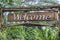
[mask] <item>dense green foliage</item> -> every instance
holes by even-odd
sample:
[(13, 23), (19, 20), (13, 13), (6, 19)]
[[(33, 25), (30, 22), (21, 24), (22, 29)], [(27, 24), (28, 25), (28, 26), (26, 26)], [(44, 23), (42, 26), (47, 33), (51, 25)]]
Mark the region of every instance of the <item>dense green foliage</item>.
[[(2, 32), (0, 32), (0, 40), (57, 40), (58, 38), (58, 28), (54, 27), (50, 28), (52, 27), (42, 27), (42, 29), (39, 29), (39, 27), (29, 27), (17, 26), (13, 26), (15, 27), (10, 27), (4, 28)], [(47, 2), (49, 4), (54, 4), (52, 5), (58, 4), (57, 1), (53, 0), (55, 1), (49, 0), (40, 0), (42, 1), (37, 0), (38, 2), (38, 3), (35, 2), (37, 1), (31, 0), (23, 0), (25, 1), (19, 0), (0, 0), (0, 7), (7, 7), (5, 8), (11, 7), (15, 7), (28, 6), (41, 6), (46, 4), (47, 6)], [(47, 24), (46, 22), (45, 22), (39, 22), (40, 24), (44, 24), (42, 23)], [(4, 17), (5, 22), (6, 22), (6, 18), (5, 20), (6, 17)], [(35, 4), (33, 3), (37, 3), (36, 4)], [(33, 23), (35, 23), (34, 21)], [(30, 2), (31, 2), (31, 3), (30, 4)], [(49, 21), (49, 23), (50, 23), (50, 22)], [(12, 23), (11, 22), (11, 24), (12, 24)]]
[(59, 0), (0, 0), (0, 7), (7, 7), (5, 8), (10, 7), (15, 7), (28, 6), (43, 6), (48, 5), (46, 6), (51, 5), (55, 5), (59, 4), (58, 1)]
[(52, 27), (42, 27), (42, 30), (37, 27), (27, 27), (19, 26), (16, 26), (12, 27), (8, 27), (2, 30), (4, 31), (0, 32), (0, 40), (57, 40), (58, 38), (58, 28), (54, 27), (50, 28)]

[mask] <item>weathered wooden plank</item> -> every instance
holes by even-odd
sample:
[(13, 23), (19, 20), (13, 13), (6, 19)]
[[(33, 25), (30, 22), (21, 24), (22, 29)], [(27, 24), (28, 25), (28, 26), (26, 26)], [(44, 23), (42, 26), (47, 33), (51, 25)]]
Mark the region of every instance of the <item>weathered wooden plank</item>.
[(16, 11), (26, 10), (30, 10), (28, 11), (34, 10), (45, 9), (49, 9), (56, 8), (60, 8), (60, 5), (55, 5), (53, 6), (36, 6), (30, 7), (26, 7), (14, 8), (16, 7), (12, 8), (2, 8), (3, 11), (15, 11), (18, 10)]
[(0, 24), (1, 22), (1, 12), (0, 14)]
[(35, 8), (36, 9), (32, 8), (27, 8), (29, 7), (25, 8), (26, 7), (22, 8), (24, 7), (20, 8), (22, 7), (18, 8), (3, 8), (2, 7), (3, 11), (7, 12), (5, 11), (27, 11), (25, 10), (29, 11), (34, 10), (38, 10)]
[(0, 7), (0, 27), (1, 29), (2, 21), (2, 9)]
[(46, 24), (39, 24), (33, 23), (35, 24), (31, 23), (22, 23), (20, 24), (5, 24), (1, 25), (4, 27), (11, 26), (22, 26), (20, 25), (25, 26), (52, 26), (54, 25)]
[(0, 7), (0, 33), (2, 30), (2, 9)]

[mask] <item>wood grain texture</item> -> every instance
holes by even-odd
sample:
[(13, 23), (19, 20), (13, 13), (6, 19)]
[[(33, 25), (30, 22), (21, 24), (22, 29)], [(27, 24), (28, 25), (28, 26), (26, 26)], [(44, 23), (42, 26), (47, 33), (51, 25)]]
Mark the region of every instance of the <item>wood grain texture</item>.
[(57, 18), (58, 14), (59, 13), (53, 12), (33, 12), (29, 13), (25, 13), (21, 14), (23, 13), (15, 14), (10, 14), (12, 13), (8, 14), (8, 20), (9, 22), (13, 22), (26, 21), (41, 21), (41, 20), (45, 21), (48, 20), (46, 21), (51, 20), (58, 20), (58, 16)]

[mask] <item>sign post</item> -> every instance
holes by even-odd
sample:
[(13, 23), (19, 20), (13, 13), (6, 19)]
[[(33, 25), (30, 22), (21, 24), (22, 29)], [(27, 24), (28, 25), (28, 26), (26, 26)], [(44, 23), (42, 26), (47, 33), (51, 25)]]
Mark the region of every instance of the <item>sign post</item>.
[(0, 7), (0, 27), (1, 29), (2, 21), (2, 9)]

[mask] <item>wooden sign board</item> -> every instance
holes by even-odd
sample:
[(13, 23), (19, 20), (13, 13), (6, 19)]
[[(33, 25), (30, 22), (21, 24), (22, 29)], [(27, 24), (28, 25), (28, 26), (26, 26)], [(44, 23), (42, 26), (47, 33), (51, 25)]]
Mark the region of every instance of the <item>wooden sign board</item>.
[(48, 20), (58, 20), (58, 13), (54, 12), (33, 12), (31, 13), (25, 13), (13, 14), (8, 14), (8, 20), (9, 22), (13, 22), (26, 21), (36, 21), (45, 20), (43, 21)]

